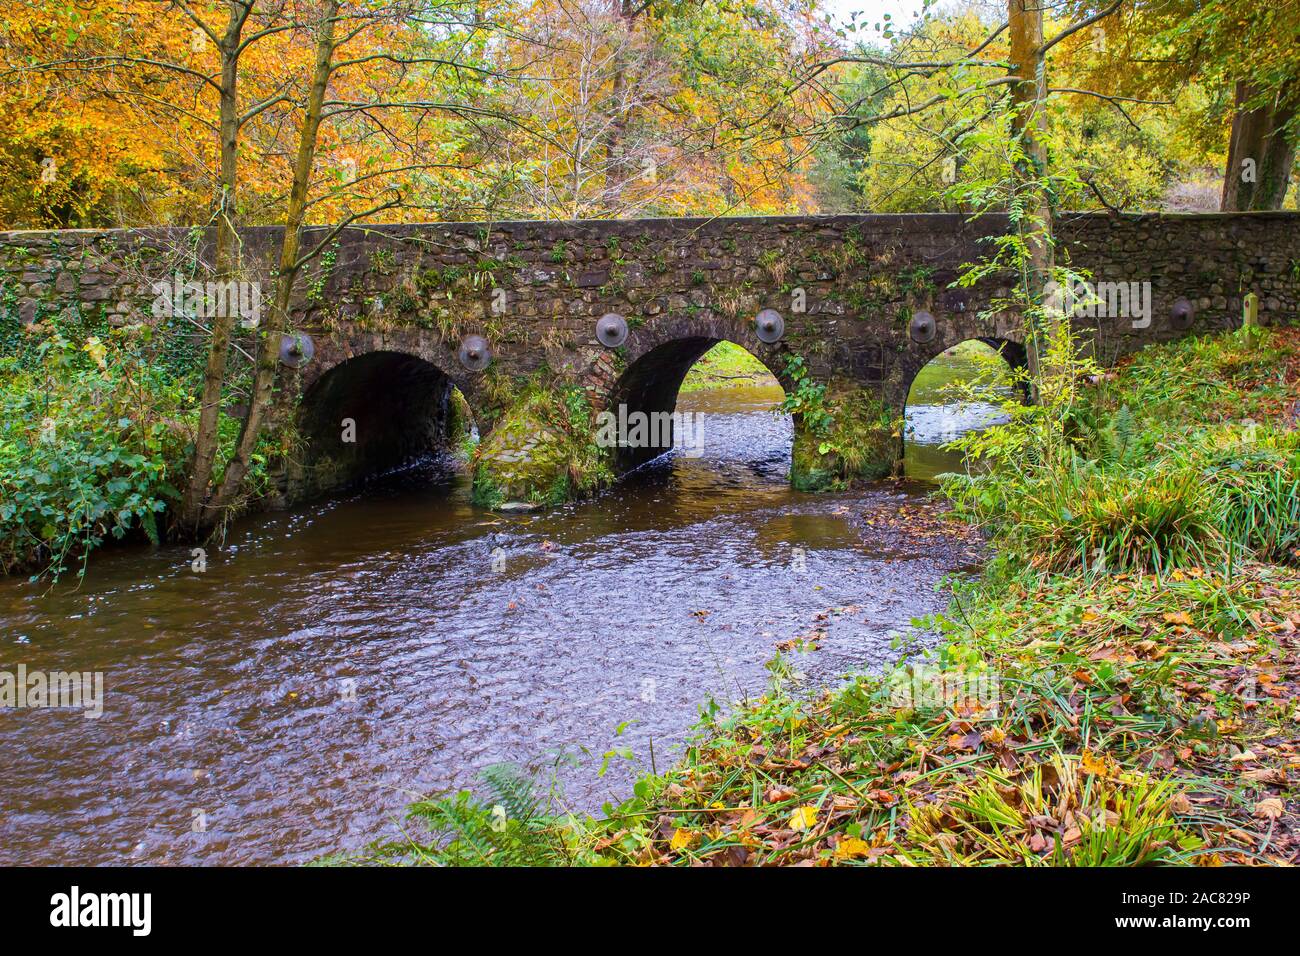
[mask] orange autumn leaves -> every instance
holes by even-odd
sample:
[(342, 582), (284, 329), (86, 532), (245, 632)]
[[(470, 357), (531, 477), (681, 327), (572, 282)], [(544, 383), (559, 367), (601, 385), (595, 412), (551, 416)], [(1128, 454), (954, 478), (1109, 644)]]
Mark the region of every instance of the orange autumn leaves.
[[(91, 0), (67, 9), (0, 0), (0, 171), (7, 185), (0, 203), (0, 227), (201, 223), (209, 220), (221, 190), (219, 136), (221, 58), (215, 39), (225, 34), (231, 5), (207, 0), (182, 5), (162, 0)], [(454, 170), (465, 163), (460, 127), (447, 112), (432, 108), (418, 112), (389, 109), (369, 118), (343, 104), (454, 100), (432, 66), (416, 63), (398, 69), (393, 60), (436, 60), (447, 55), (428, 29), (403, 20), (383, 4), (372, 3), (353, 15), (338, 53), (329, 91), (333, 114), (321, 128), (311, 194), (311, 221), (334, 222), (374, 204), (375, 196), (396, 188), (455, 193)], [(240, 113), (237, 216), (248, 225), (282, 220), (315, 44), (315, 5), (258, 5), (245, 23), (237, 72), (236, 109)]]
[[(35, 64), (66, 59), (79, 50), (111, 51), (123, 28), (115, 21), (120, 4), (96, 2), (65, 8), (51, 8), (9, 0), (0, 3), (0, 136), (0, 178), (6, 185), (0, 193), (0, 224), (30, 226), (75, 226), (97, 222), (104, 207), (127, 195), (135, 183), (162, 182), (167, 164), (156, 132), (137, 122), (125, 122), (122, 107), (106, 98), (90, 97), (74, 75), (30, 69)], [(157, 4), (148, 4), (140, 10), (149, 33), (165, 32), (165, 24), (155, 16)]]
[[(333, 77), (313, 175), (309, 222), (337, 222), (400, 192), (402, 204), (379, 218), (414, 220), (786, 211), (814, 204), (808, 179), (809, 145), (795, 135), (808, 93), (785, 90), (795, 46), (815, 51), (817, 32), (806, 12), (722, 2), (642, 12), (623, 23), (605, 3), (565, 0), (478, 4), (473, 10), (448, 1), (422, 8), (419, 21), (398, 16), (398, 5), (376, 0), (351, 13)], [(67, 9), (0, 0), (0, 168), (8, 187), (0, 203), (0, 227), (201, 223), (209, 220), (220, 193), (218, 130), (220, 59), (214, 39), (225, 31), (231, 6), (211, 0), (182, 5), (164, 0), (91, 0)], [(283, 7), (257, 3), (243, 30), (247, 43), (238, 66), (239, 152), (237, 215), (244, 224), (274, 223), (282, 216), (312, 57), (311, 3)]]

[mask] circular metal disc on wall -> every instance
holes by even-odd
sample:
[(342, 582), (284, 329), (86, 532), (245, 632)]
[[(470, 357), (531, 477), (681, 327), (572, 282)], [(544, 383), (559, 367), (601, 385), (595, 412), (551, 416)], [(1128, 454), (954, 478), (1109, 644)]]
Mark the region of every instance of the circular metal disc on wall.
[(303, 367), (311, 361), (314, 355), (314, 343), (311, 337), (304, 333), (282, 334), (279, 350), (279, 360), (283, 365), (293, 368)]
[(1195, 310), (1191, 302), (1183, 297), (1179, 297), (1172, 305), (1170, 316), (1170, 324), (1172, 328), (1182, 331), (1191, 327), (1195, 316)]
[(909, 335), (913, 341), (922, 344), (928, 343), (934, 340), (937, 334), (937, 324), (933, 315), (926, 311), (916, 311), (909, 324)]
[(773, 344), (782, 338), (784, 331), (784, 320), (780, 313), (772, 309), (762, 309), (755, 318), (756, 333), (758, 338), (766, 344)]
[(628, 335), (628, 325), (623, 316), (615, 313), (607, 313), (596, 322), (596, 339), (607, 348), (615, 348), (623, 344)]
[(459, 359), (462, 365), (469, 370), (475, 372), (483, 371), (491, 363), (491, 354), (487, 340), (480, 335), (469, 335), (463, 341), (459, 350)]

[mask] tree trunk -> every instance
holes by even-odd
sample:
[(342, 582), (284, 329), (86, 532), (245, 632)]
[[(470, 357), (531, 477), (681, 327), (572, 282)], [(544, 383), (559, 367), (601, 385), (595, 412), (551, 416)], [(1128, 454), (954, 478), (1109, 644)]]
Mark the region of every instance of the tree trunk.
[(299, 269), (299, 253), (307, 206), (307, 198), (325, 97), (333, 65), (335, 49), (334, 31), (341, 0), (329, 0), (321, 23), (310, 89), (296, 156), (274, 293), (267, 321), (261, 326), (253, 388), (248, 414), (243, 423), (235, 452), (208, 509), (211, 521), (215, 522), (234, 501), (247, 474), (255, 445), (273, 400), (278, 367), (281, 335), (287, 330), (292, 297)]
[[(219, 46), (221, 61), (221, 87), (219, 99), (220, 175), (216, 228), (214, 280), (225, 282), (235, 277), (238, 271), (237, 201), (239, 128), (237, 86), (241, 36), (244, 19), (236, 2), (231, 2), (229, 24)], [(200, 400), (200, 411), (188, 481), (176, 524), (187, 533), (198, 533), (207, 527), (204, 510), (219, 442), (219, 420), (229, 349), (235, 323), (234, 310), (223, 310), (231, 314), (213, 316)]]
[(1247, 104), (1258, 97), (1259, 89), (1247, 81), (1239, 81), (1235, 87), (1236, 111), (1234, 116), (1221, 202), (1221, 211), (1273, 210), (1282, 208), (1295, 159), (1297, 133), (1285, 127), (1295, 119), (1300, 100), (1295, 83), (1289, 84), (1276, 92), (1272, 99), (1255, 108), (1247, 108)]
[[(1018, 226), (1028, 251), (1025, 273), (1019, 278), (1026, 286), (1027, 300), (1034, 305), (1041, 305), (1047, 284), (1051, 281), (1054, 267), (1052, 210), (1045, 186), (1048, 159), (1045, 141), (1046, 125), (1046, 88), (1042, 7), (1038, 0), (1008, 0), (1011, 75), (1020, 81), (1010, 86), (1013, 106), (1012, 127), (1020, 141), (1023, 154), (1015, 163), (1018, 193), (1029, 218)], [(1057, 330), (1054, 326), (1056, 319), (1047, 316), (1042, 324), (1033, 323), (1027, 343), (1029, 367), (1036, 393), (1052, 370), (1044, 367), (1043, 352)]]

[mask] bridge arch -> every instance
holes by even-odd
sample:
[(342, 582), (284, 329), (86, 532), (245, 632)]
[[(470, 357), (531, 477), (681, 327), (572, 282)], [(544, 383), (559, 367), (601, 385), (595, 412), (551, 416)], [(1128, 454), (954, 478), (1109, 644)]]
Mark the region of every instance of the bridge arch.
[(424, 356), (396, 349), (379, 348), (324, 363), (304, 388), (297, 412), (302, 448), (298, 478), (298, 494), (304, 496), (342, 489), (365, 479), (408, 465), (426, 456), (447, 449), (458, 434), (473, 427), (476, 415), (467, 395), (456, 400), (457, 384), (441, 367)]
[(1015, 389), (1022, 401), (1028, 398), (1024, 373), (1027, 368), (1027, 354), (1023, 345), (1010, 339), (988, 336), (971, 336), (931, 354), (909, 382), (905, 402), (901, 452), (906, 476), (923, 480), (933, 480), (937, 475), (958, 468), (960, 457), (942, 446), (970, 430), (982, 427), (1000, 419), (995, 410), (981, 403), (959, 410), (952, 409), (953, 396), (944, 392), (947, 385), (994, 375), (1002, 377), (1002, 382), (990, 378), (988, 385)]
[[(607, 391), (605, 410), (617, 416), (623, 408), (629, 414), (640, 412), (648, 416), (670, 415), (676, 407), (681, 387), (690, 369), (717, 344), (726, 341), (743, 348), (765, 368), (783, 388), (788, 388), (780, 346), (765, 345), (751, 332), (735, 326), (716, 322), (702, 322), (697, 325), (681, 327), (655, 336), (640, 336), (624, 368)], [(620, 447), (615, 450), (614, 465), (616, 473), (625, 473), (660, 455), (672, 446), (649, 444), (642, 447)]]
[(984, 336), (974, 339), (1000, 355), (1013, 372), (1027, 369), (1028, 363), (1027, 349), (1023, 343), (1007, 338)]

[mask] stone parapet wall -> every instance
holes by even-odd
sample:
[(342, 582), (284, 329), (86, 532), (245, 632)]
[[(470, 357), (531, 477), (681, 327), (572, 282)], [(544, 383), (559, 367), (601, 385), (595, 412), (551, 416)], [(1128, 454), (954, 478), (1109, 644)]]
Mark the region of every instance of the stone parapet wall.
[[(478, 390), (456, 362), (455, 352), (465, 334), (486, 334), (501, 370), (524, 375), (542, 365), (602, 382), (617, 370), (601, 369), (593, 324), (605, 312), (623, 313), (633, 325), (625, 359), (695, 329), (770, 353), (752, 334), (752, 317), (759, 308), (775, 308), (787, 321), (781, 350), (800, 351), (820, 375), (849, 377), (899, 399), (915, 371), (934, 354), (967, 337), (1017, 338), (1015, 315), (977, 316), (1007, 291), (990, 281), (968, 289), (949, 288), (965, 264), (988, 248), (980, 239), (1006, 231), (1004, 216), (966, 220), (953, 214), (394, 225), (345, 230), (331, 241), (300, 282), (294, 324), (321, 339), (319, 360), (305, 372), (305, 384), (351, 354), (384, 346), (413, 347), (460, 382), (467, 394)], [(1125, 320), (1098, 322), (1103, 359), (1180, 334), (1166, 321), (1174, 299), (1187, 297), (1196, 307), (1195, 329), (1233, 326), (1246, 292), (1257, 292), (1265, 321), (1300, 315), (1300, 216), (1288, 213), (1110, 216), (1066, 213), (1057, 222), (1063, 260), (1101, 281), (1152, 282), (1154, 322), (1141, 331)], [(0, 269), (6, 306), (26, 322), (73, 304), (119, 323), (150, 319), (154, 285), (211, 263), (210, 237), (186, 229), (0, 233)], [(245, 278), (268, 286), (280, 230), (254, 227), (243, 231)], [(925, 346), (907, 339), (907, 321), (916, 309), (928, 309), (937, 318), (938, 336)], [(319, 241), (325, 230), (312, 230), (307, 242)]]
[[(993, 307), (1007, 298), (1011, 277), (994, 275), (966, 288), (953, 285), (966, 265), (993, 251), (988, 239), (1008, 232), (1007, 217), (930, 214), (557, 222), (439, 223), (308, 230), (305, 247), (326, 243), (298, 282), (292, 326), (313, 336), (317, 354), (287, 390), (311, 403), (314, 384), (352, 358), (381, 351), (413, 356), (441, 371), (465, 396), (482, 432), (490, 433), (518, 384), (538, 373), (585, 388), (594, 408), (632, 396), (649, 405), (668, 407), (689, 364), (718, 339), (731, 339), (756, 354), (788, 385), (786, 358), (799, 354), (816, 380), (872, 393), (883, 406), (900, 410), (916, 372), (942, 350), (970, 338), (1023, 345), (1020, 317)], [(1056, 223), (1060, 262), (1107, 283), (1150, 283), (1151, 323), (1143, 328), (1126, 315), (1079, 321), (1095, 331), (1096, 357), (1105, 364), (1148, 343), (1238, 324), (1245, 294), (1255, 292), (1266, 324), (1300, 318), (1300, 213), (1106, 215), (1063, 212)], [(170, 284), (177, 274), (202, 280), (212, 260), (212, 236), (193, 229), (0, 233), (0, 309), (27, 323), (72, 306), (116, 325), (152, 320), (156, 283)], [(258, 284), (268, 302), (281, 229), (261, 227), (242, 230), (242, 281)], [(595, 338), (595, 321), (610, 311), (626, 317), (631, 333), (618, 349), (605, 349)], [(456, 356), (468, 334), (486, 338), (494, 359), (486, 371), (469, 371)], [(753, 316), (766, 307), (782, 314), (786, 334), (771, 346), (758, 340)], [(909, 323), (919, 309), (935, 316), (935, 336), (920, 343), (909, 336)], [(1177, 299), (1186, 299), (1196, 310), (1190, 328), (1180, 329), (1170, 319)]]

